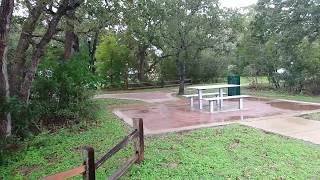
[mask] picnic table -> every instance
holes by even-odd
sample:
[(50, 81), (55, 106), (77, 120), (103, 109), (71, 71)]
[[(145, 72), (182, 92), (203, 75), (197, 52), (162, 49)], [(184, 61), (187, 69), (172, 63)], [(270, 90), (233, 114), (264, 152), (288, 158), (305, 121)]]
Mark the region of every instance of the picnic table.
[[(201, 110), (203, 107), (203, 102), (202, 104), (203, 99), (202, 94), (203, 94), (203, 90), (214, 89), (218, 89), (219, 95), (219, 97), (223, 97), (223, 89), (225, 88), (236, 87), (240, 87), (240, 85), (232, 84), (219, 84), (217, 85), (203, 85), (187, 87), (189, 89), (193, 89), (197, 90), (199, 102), (199, 109)], [(223, 101), (221, 98), (219, 101), (220, 105), (220, 107), (223, 106)]]

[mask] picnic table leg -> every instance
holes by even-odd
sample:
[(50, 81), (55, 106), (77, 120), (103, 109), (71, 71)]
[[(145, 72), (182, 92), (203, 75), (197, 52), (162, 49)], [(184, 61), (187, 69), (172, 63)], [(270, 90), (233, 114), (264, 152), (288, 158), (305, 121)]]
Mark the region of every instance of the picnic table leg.
[[(219, 97), (223, 97), (223, 89), (221, 88), (219, 88)], [(220, 107), (224, 106), (223, 105), (223, 100), (221, 99), (220, 98), (219, 103)]]
[(213, 113), (213, 104), (214, 102), (213, 101), (209, 101), (210, 113)]
[(239, 101), (239, 109), (242, 110), (243, 108), (243, 98), (240, 98)]
[(202, 90), (200, 89), (198, 89), (198, 93), (199, 103), (199, 109), (202, 110)]

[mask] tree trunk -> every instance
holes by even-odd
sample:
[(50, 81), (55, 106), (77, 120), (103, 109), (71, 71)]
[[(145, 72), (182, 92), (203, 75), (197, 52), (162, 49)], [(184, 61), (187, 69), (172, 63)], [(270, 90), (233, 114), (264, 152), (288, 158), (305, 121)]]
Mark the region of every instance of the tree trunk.
[(96, 31), (94, 34), (92, 46), (91, 45), (91, 41), (87, 43), (89, 43), (89, 54), (90, 58), (89, 62), (90, 66), (90, 69), (92, 73), (95, 73), (95, 60), (96, 62), (95, 54), (97, 47), (98, 41), (99, 31)]
[[(66, 24), (65, 35), (64, 54), (64, 60), (68, 60), (72, 55), (75, 52), (79, 52), (79, 47), (78, 36), (75, 34), (74, 29), (75, 11), (74, 9), (66, 12)], [(71, 0), (70, 3), (74, 3), (74, 0)]]
[(125, 68), (124, 77), (125, 75), (124, 79), (125, 85), (125, 89), (128, 89), (130, 87), (128, 86), (129, 84), (128, 80), (129, 82), (128, 71), (128, 63), (126, 63)]
[[(0, 76), (0, 102), (2, 105), (5, 104), (10, 96), (9, 81), (8, 82), (7, 60), (7, 50), (8, 36), (10, 25), (13, 10), (14, 6), (14, 0), (2, 0), (1, 2), (0, 13), (0, 59), (1, 57), (0, 65), (1, 69)], [(11, 117), (10, 113), (0, 112), (0, 136), (4, 135), (9, 136), (11, 135), (11, 131), (12, 127)]]
[(48, 44), (52, 38), (56, 31), (57, 26), (63, 15), (65, 15), (67, 10), (71, 10), (77, 8), (80, 4), (83, 1), (78, 1), (80, 2), (72, 5), (73, 6), (69, 5), (69, 0), (63, 0), (62, 4), (59, 7), (57, 11), (50, 21), (46, 32), (43, 37), (40, 41), (34, 48), (32, 55), (31, 61), (31, 65), (24, 77), (19, 93), (19, 98), (25, 102), (28, 103), (32, 83), (34, 79), (36, 71), (38, 67), (41, 57), (44, 55), (45, 49)]
[(75, 50), (73, 49), (75, 41), (76, 36), (74, 32), (72, 31), (68, 31), (68, 29), (65, 33), (65, 37), (64, 52), (64, 59), (65, 61), (69, 59), (72, 55)]
[(145, 80), (145, 62), (146, 54), (147, 46), (145, 45), (139, 45), (138, 50), (139, 66), (138, 75), (138, 79), (141, 83), (142, 82)]
[(20, 35), (19, 41), (15, 52), (15, 56), (12, 63), (10, 74), (10, 81), (11, 91), (12, 95), (16, 95), (18, 97), (20, 96), (19, 91), (21, 87), (21, 83), (23, 79), (25, 70), (27, 51), (30, 45), (30, 39), (32, 38), (32, 34), (34, 31), (41, 15), (44, 11), (45, 6), (51, 1), (49, 0), (45, 0), (43, 1), (37, 1), (37, 3), (30, 13), (29, 14), (22, 27), (22, 31)]
[(179, 88), (178, 95), (182, 95), (184, 94), (185, 80), (185, 73), (186, 69), (185, 65), (185, 61), (183, 61), (181, 57), (181, 53), (179, 51), (176, 56), (176, 64), (178, 72), (179, 80)]

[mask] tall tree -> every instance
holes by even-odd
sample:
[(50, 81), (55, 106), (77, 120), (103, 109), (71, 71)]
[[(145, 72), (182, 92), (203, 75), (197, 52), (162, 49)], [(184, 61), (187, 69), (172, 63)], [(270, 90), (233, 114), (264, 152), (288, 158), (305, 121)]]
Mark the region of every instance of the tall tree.
[[(34, 79), (37, 68), (41, 58), (44, 54), (46, 47), (50, 41), (57, 32), (57, 28), (60, 21), (63, 16), (69, 11), (76, 9), (81, 4), (83, 0), (77, 0), (72, 3), (68, 0), (64, 0), (60, 2), (56, 5), (57, 10), (47, 9), (47, 6), (53, 2), (49, 0), (44, 0), (42, 1), (36, 1), (36, 4), (30, 9), (29, 15), (26, 19), (23, 24), (22, 31), (13, 61), (11, 76), (12, 94), (18, 97), (22, 101), (28, 103), (30, 94), (31, 86)], [(41, 38), (38, 42), (32, 40), (34, 31), (38, 24), (40, 18), (43, 13), (49, 11), (52, 16), (48, 18), (48, 22), (46, 27), (45, 32)], [(31, 44), (32, 46), (32, 52), (30, 61), (30, 65), (27, 65), (27, 59), (28, 61), (27, 52)]]
[[(1, 105), (6, 104), (7, 101), (10, 96), (9, 85), (7, 66), (7, 49), (9, 29), (14, 6), (14, 0), (3, 0), (1, 1), (0, 12), (0, 59), (1, 57), (0, 65), (1, 69), (0, 76), (0, 103)], [(0, 136), (5, 134), (8, 136), (12, 135), (11, 134), (11, 117), (10, 113), (0, 111)]]
[(299, 93), (303, 91), (306, 80), (310, 79), (314, 79), (315, 75), (311, 75), (307, 77), (309, 66), (313, 67), (316, 65), (308, 64), (308, 59), (299, 58), (302, 47), (306, 47), (304, 43), (305, 39), (311, 44), (319, 41), (320, 3), (316, 0), (307, 0), (303, 1), (297, 0), (259, 0), (255, 9), (256, 13), (251, 24), (251, 40), (254, 39), (257, 44), (264, 47), (261, 48), (263, 56), (267, 57), (262, 64), (266, 70), (270, 80), (276, 87), (280, 88), (279, 80), (280, 76), (276, 71), (281, 68), (285, 69), (286, 73), (282, 75), (283, 85), (287, 87), (292, 91)]
[(136, 2), (130, 1), (128, 3), (128, 8), (124, 8), (124, 20), (127, 27), (127, 33), (135, 39), (136, 49), (135, 47), (136, 54), (138, 74), (138, 81), (145, 81), (146, 73), (148, 72), (147, 68), (148, 62), (147, 63), (148, 49), (153, 47), (160, 48), (159, 39), (160, 36), (159, 31), (160, 25), (162, 21), (163, 12), (160, 5), (157, 1), (142, 0), (140, 1), (134, 1)]
[(165, 54), (174, 54), (177, 69), (180, 82), (179, 90), (178, 94), (184, 94), (184, 84), (186, 77), (187, 68), (186, 66), (187, 62), (195, 61), (203, 50), (209, 48), (215, 48), (219, 46), (223, 46), (223, 40), (227, 38), (223, 35), (227, 33), (221, 29), (222, 25), (219, 15), (220, 12), (217, 1), (201, 0), (188, 0), (184, 1), (180, 0), (169, 1), (169, 0), (162, 3), (165, 15), (161, 30), (162, 36), (162, 40), (165, 45), (165, 51), (170, 51)]
[(99, 38), (100, 33), (106, 31), (106, 29), (110, 31), (115, 30), (114, 25), (119, 25), (120, 17), (120, 8), (121, 4), (120, 0), (109, 1), (105, 1), (102, 4), (100, 0), (91, 0), (89, 1), (85, 1), (81, 9), (80, 7), (78, 13), (78, 18), (80, 22), (79, 26), (75, 27), (75, 31), (79, 34), (85, 34), (89, 48), (89, 52), (90, 60), (89, 58), (90, 68), (93, 73), (97, 70), (95, 66), (96, 60), (95, 56)]

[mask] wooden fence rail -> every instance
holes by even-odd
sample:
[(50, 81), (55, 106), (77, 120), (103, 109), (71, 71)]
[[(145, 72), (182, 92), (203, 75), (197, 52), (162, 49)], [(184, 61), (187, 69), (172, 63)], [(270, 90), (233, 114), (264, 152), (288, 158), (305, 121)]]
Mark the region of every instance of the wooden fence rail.
[(140, 117), (133, 119), (133, 124), (134, 130), (121, 141), (110, 150), (97, 161), (95, 162), (94, 148), (90, 147), (84, 147), (83, 150), (85, 159), (83, 164), (75, 168), (50, 176), (43, 178), (43, 180), (61, 180), (82, 174), (84, 179), (89, 180), (95, 180), (95, 171), (104, 163), (111, 157), (126, 146), (131, 140), (134, 140), (135, 154), (127, 160), (128, 161), (121, 166), (115, 173), (108, 178), (112, 180), (120, 178), (131, 166), (134, 163), (139, 163), (143, 161), (144, 157), (144, 142), (143, 121)]

